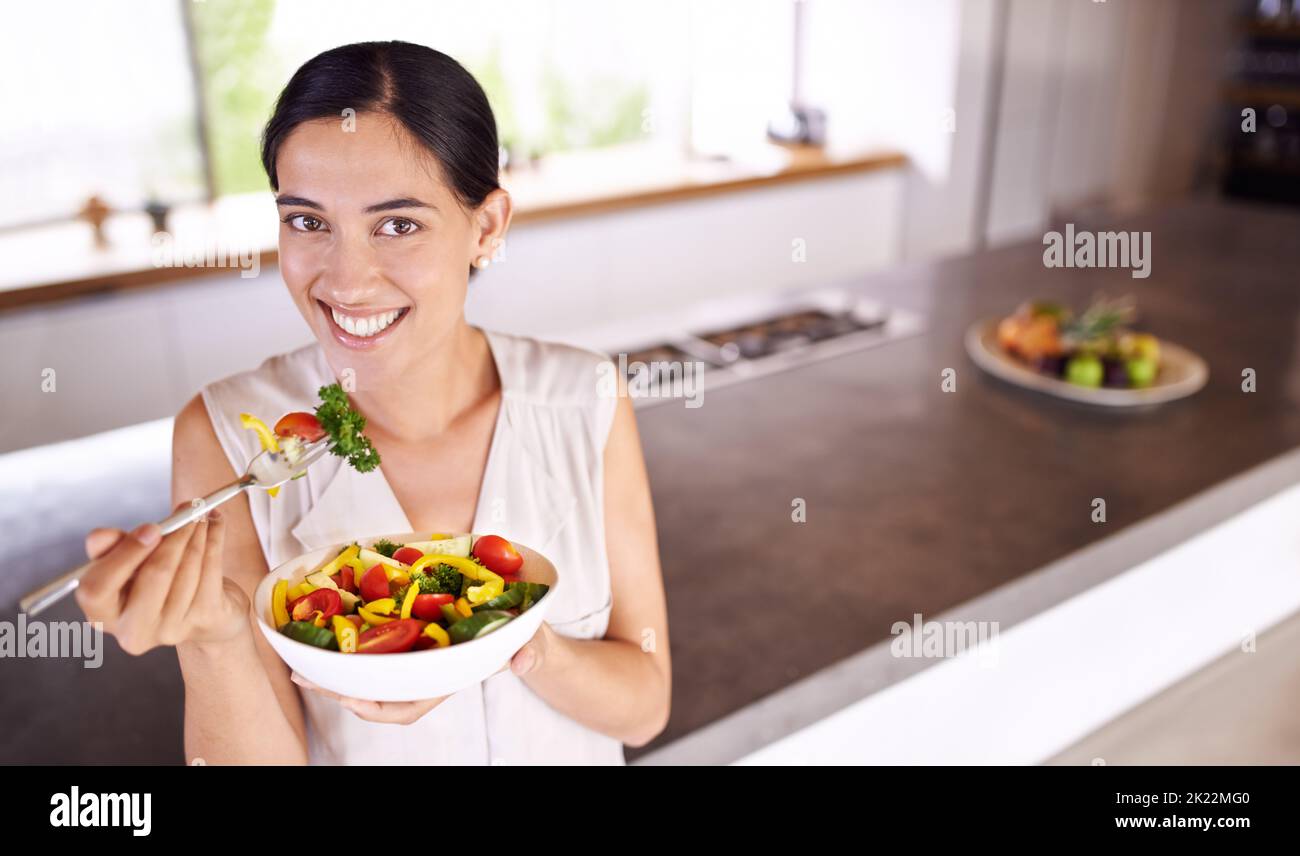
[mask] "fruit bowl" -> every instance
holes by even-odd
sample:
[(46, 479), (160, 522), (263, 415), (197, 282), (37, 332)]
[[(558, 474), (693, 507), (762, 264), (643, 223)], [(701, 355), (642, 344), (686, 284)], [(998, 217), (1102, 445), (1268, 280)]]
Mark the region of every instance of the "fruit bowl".
[(1057, 397), (1083, 403), (1107, 407), (1142, 407), (1164, 403), (1193, 395), (1204, 386), (1208, 378), (1208, 370), (1204, 361), (1192, 351), (1165, 340), (1160, 340), (1161, 360), (1159, 370), (1149, 385), (1138, 388), (1115, 388), (1084, 386), (1038, 371), (1005, 351), (998, 341), (999, 319), (989, 319), (975, 323), (968, 329), (965, 339), (966, 350), (974, 363), (990, 374), (1008, 383)]
[[(349, 545), (345, 543), (316, 549), (283, 563), (268, 573), (254, 592), (253, 607), (259, 628), (277, 654), (291, 669), (318, 686), (345, 696), (376, 701), (414, 701), (448, 695), (480, 682), (506, 666), (515, 653), (535, 635), (554, 601), (559, 581), (555, 566), (545, 557), (525, 545), (514, 544), (525, 560), (515, 577), (522, 581), (544, 583), (551, 588), (530, 608), (485, 635), (447, 647), (394, 653), (341, 653), (296, 641), (278, 631), (273, 623), (271, 598), (276, 581), (286, 579), (291, 589)], [(398, 533), (359, 539), (355, 542), (367, 547), (384, 538), (402, 544), (427, 538), (428, 533)]]

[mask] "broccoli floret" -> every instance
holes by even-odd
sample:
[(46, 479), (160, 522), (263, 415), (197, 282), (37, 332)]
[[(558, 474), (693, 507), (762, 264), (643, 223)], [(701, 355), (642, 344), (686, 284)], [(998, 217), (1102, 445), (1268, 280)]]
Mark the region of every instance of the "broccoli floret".
[(397, 549), (402, 546), (386, 539), (379, 539), (370, 549), (388, 558), (392, 558)]
[(461, 591), (462, 579), (461, 573), (449, 565), (442, 563), (433, 567), (424, 569), (413, 577), (412, 582), (419, 585), (421, 594), (431, 594), (446, 593), (459, 595)]
[(395, 600), (397, 608), (400, 609), (411, 584), (400, 584), (394, 581), (390, 581), (390, 589), (391, 597)]

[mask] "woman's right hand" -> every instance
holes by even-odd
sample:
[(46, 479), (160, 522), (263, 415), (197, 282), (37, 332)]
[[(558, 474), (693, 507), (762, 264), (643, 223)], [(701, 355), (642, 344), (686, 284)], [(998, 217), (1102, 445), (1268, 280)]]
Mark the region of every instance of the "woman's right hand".
[(136, 656), (159, 646), (172, 646), (182, 643), (212, 644), (232, 639), (248, 629), (249, 598), (237, 584), (224, 578), (222, 561), (225, 525), (218, 510), (214, 508), (204, 517), (163, 537), (157, 524), (147, 522), (128, 534), (116, 529), (93, 529), (86, 538), (87, 554), (92, 561), (75, 594), (88, 621), (100, 622), (126, 652)]

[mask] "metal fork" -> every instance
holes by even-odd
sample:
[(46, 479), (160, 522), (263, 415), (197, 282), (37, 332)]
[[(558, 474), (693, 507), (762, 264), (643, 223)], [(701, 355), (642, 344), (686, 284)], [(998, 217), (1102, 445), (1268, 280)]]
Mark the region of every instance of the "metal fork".
[[(192, 502), (158, 523), (164, 536), (203, 516), (210, 510), (234, 498), (244, 491), (253, 488), (266, 489), (279, 486), (306, 471), (307, 467), (321, 457), (331, 444), (327, 437), (302, 446), (302, 454), (291, 464), (283, 453), (264, 451), (253, 458), (243, 476), (234, 482)], [(19, 603), (21, 610), (31, 616), (37, 615), (75, 590), (92, 563), (88, 562), (28, 594)]]

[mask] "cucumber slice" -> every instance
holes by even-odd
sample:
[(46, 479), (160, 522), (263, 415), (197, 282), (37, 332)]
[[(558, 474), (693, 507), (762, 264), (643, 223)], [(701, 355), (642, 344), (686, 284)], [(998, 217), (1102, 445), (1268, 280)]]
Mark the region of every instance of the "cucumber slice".
[(516, 584), (523, 588), (523, 595), (520, 607), (521, 614), (526, 611), (546, 594), (549, 590), (549, 586), (545, 584), (530, 582), (521, 582)]
[(350, 613), (354, 611), (357, 605), (361, 602), (361, 598), (356, 594), (342, 590), (338, 590), (343, 606), (344, 613)]
[(338, 587), (330, 576), (318, 571), (308, 575), (304, 580), (318, 588), (326, 588), (338, 590)]
[(409, 566), (367, 548), (362, 548), (359, 552), (358, 557), (368, 570), (376, 564), (382, 564), (404, 572), (409, 571)]
[(281, 629), (282, 633), (293, 640), (319, 648), (337, 650), (338, 646), (337, 638), (333, 631), (329, 629), (316, 627), (312, 622), (292, 621)]
[(442, 555), (447, 555), (465, 558), (469, 557), (472, 541), (472, 535), (467, 534), (448, 539), (427, 541), (409, 542), (405, 546), (413, 547), (420, 550), (424, 554), (436, 553)]
[(485, 610), (503, 610), (518, 607), (524, 600), (527, 589), (527, 584), (522, 582), (513, 582), (508, 584), (507, 588), (502, 594), (472, 608), (473, 613)]
[(453, 645), (480, 638), (497, 629), (510, 621), (514, 616), (502, 611), (494, 610), (487, 610), (462, 619), (451, 626), (448, 631)]

